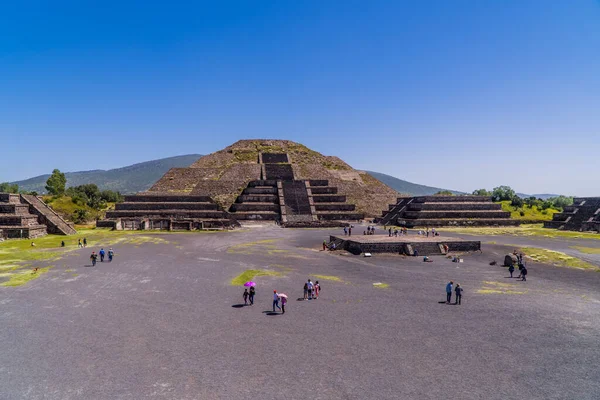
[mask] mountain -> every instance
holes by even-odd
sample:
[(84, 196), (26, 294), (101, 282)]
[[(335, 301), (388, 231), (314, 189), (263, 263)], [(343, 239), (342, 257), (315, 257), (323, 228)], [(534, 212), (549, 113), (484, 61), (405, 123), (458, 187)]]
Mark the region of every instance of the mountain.
[(556, 194), (529, 194), (517, 193), (517, 197), (518, 196), (524, 199), (531, 197), (540, 198), (538, 199), (546, 200), (549, 198), (557, 197), (560, 195)]
[[(125, 193), (132, 193), (147, 190), (171, 168), (182, 167), (187, 167), (199, 159), (202, 155), (194, 154), (166, 158), (144, 162), (120, 168), (107, 170), (96, 170), (76, 172), (66, 172), (67, 186), (76, 186), (90, 183), (94, 183), (102, 190), (108, 189)], [(20, 181), (12, 182), (18, 184), (20, 190), (29, 191), (35, 191), (39, 193), (46, 193), (45, 186), (46, 181), (50, 175), (46, 174)]]
[[(388, 186), (401, 193), (416, 196), (432, 195), (445, 189), (433, 187), (417, 184), (402, 180), (386, 174), (370, 171), (365, 171)], [(454, 191), (450, 190), (453, 194), (465, 194), (462, 192)]]

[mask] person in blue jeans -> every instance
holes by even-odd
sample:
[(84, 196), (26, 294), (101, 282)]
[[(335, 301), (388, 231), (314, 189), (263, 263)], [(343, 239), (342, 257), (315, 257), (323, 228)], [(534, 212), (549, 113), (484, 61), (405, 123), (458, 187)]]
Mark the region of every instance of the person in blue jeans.
[(276, 290), (274, 290), (273, 301), (273, 312), (275, 312), (275, 307), (279, 308), (280, 311), (281, 309), (281, 307), (279, 305), (279, 298), (278, 294)]
[(453, 288), (453, 281), (451, 281), (446, 285), (446, 289), (447, 299), (446, 304), (450, 304)]
[(105, 253), (104, 249), (102, 247), (101, 250), (99, 252), (100, 257), (100, 261), (102, 262), (104, 261)]

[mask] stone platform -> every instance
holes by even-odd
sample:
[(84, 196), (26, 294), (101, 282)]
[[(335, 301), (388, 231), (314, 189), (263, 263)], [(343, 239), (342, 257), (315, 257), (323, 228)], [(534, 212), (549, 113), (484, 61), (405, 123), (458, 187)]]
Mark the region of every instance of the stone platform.
[(393, 253), (411, 255), (415, 255), (415, 249), (419, 256), (430, 255), (444, 255), (446, 252), (444, 245), (448, 246), (448, 252), (462, 252), (479, 251), (481, 248), (481, 241), (470, 241), (456, 238), (441, 236), (434, 237), (408, 236), (389, 237), (388, 235), (357, 235), (353, 236), (330, 236), (330, 242), (336, 243), (336, 250), (342, 249), (356, 255), (367, 252), (370, 253)]

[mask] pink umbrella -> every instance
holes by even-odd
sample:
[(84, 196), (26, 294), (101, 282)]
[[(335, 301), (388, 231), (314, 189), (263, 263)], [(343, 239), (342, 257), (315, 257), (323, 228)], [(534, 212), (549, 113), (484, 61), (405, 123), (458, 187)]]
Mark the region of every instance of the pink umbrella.
[(256, 286), (256, 283), (252, 281), (249, 281), (245, 283), (244, 284), (243, 286), (247, 287), (251, 287)]
[(278, 293), (278, 297), (286, 298), (287, 300), (288, 296), (287, 295), (282, 293)]

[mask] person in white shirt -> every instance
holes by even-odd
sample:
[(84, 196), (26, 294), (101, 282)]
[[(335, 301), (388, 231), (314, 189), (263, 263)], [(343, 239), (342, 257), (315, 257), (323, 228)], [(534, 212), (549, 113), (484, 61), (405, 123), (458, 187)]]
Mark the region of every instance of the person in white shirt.
[(307, 284), (308, 286), (308, 298), (311, 299), (313, 298), (313, 294), (314, 286), (311, 280), (309, 279)]
[(281, 311), (281, 307), (279, 305), (279, 298), (278, 294), (276, 290), (274, 290), (273, 301), (273, 312), (275, 312), (275, 307), (279, 308)]

